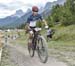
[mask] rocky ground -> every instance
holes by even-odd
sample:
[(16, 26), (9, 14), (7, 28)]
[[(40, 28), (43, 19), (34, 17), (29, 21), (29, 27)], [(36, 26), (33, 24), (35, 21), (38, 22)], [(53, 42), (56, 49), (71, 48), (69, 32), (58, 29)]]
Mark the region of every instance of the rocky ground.
[(4, 49), (2, 57), (2, 61), (0, 66), (66, 66), (68, 65), (64, 62), (60, 61), (57, 59), (51, 56), (49, 58), (47, 63), (45, 64), (41, 63), (36, 53), (35, 57), (31, 58), (28, 53), (27, 48), (22, 47), (18, 45), (13, 46), (15, 45), (8, 45), (4, 47)]

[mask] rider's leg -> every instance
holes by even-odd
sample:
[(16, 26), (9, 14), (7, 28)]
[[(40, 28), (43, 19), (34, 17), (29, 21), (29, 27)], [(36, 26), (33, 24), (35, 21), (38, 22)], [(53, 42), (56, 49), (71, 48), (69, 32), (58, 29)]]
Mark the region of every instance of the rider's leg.
[(33, 31), (29, 31), (29, 36), (28, 43), (31, 47), (32, 43), (33, 35)]

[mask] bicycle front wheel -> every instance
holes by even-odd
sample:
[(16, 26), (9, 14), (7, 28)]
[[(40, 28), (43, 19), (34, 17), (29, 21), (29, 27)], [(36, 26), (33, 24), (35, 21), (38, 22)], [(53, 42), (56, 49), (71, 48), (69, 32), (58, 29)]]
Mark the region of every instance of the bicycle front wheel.
[(39, 36), (37, 48), (38, 50), (38, 55), (40, 59), (40, 60), (42, 63), (46, 63), (48, 59), (48, 50), (47, 43), (43, 36)]

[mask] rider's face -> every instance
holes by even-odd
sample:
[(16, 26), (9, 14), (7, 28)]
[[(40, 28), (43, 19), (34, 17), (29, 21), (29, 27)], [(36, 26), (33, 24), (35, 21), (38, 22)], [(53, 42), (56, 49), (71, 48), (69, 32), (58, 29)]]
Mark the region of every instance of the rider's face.
[(38, 12), (33, 12), (33, 14), (34, 16), (38, 14)]

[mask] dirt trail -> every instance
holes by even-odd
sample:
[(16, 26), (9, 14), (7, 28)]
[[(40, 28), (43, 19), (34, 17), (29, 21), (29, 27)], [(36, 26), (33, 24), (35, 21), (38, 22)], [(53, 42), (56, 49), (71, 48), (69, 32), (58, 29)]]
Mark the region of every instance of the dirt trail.
[[(9, 53), (9, 58), (13, 65), (14, 66), (67, 66), (66, 63), (62, 63), (64, 62), (59, 61), (56, 59), (52, 57), (49, 57), (48, 62), (45, 64), (41, 63), (36, 53), (35, 57), (31, 58), (29, 55), (28, 51), (26, 50), (28, 49), (18, 45), (7, 45), (8, 50), (9, 48), (9, 52), (8, 55)], [(9, 66), (10, 66), (10, 65), (9, 64)], [(11, 66), (12, 66), (12, 65), (11, 64)]]

